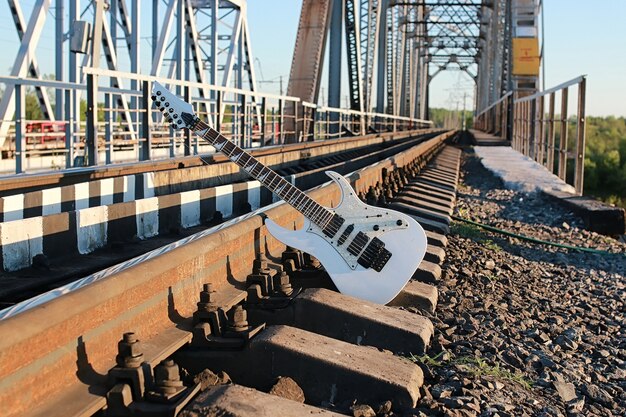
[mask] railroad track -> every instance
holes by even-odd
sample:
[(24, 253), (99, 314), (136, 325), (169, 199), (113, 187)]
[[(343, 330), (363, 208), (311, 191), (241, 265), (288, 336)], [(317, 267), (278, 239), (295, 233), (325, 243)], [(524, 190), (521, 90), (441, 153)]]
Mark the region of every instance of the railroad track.
[[(444, 146), (451, 134), (446, 132), (355, 172), (350, 178), (355, 190), (366, 200), (388, 205), (416, 217), (427, 231), (429, 243), (426, 258), (412, 280), (390, 306), (376, 305), (333, 292), (332, 284), (315, 259), (284, 246), (267, 234), (262, 222), (265, 215), (286, 226), (303, 222), (297, 212), (284, 204), (276, 204), (206, 230), (101, 272), (90, 284), (0, 321), (0, 402), (10, 415), (91, 415), (104, 408), (116, 415), (173, 415), (184, 407), (205, 416), (218, 411), (238, 416), (259, 415), (297, 415), (323, 413), (319, 406), (346, 413), (353, 401), (403, 412), (415, 406), (423, 376), (419, 367), (400, 356), (424, 351), (434, 330), (428, 319), (411, 311), (432, 312), (436, 306), (437, 290), (429, 284), (439, 279), (458, 176), (460, 151)], [(266, 394), (279, 377), (290, 377), (301, 389), (307, 405)], [(226, 372), (232, 380), (232, 385), (213, 387), (196, 396), (199, 389), (187, 375), (201, 374), (207, 368), (216, 373)], [(329, 206), (340, 197), (335, 186), (325, 185), (309, 191), (310, 197)], [(185, 386), (180, 380), (180, 368), (184, 368)], [(284, 379), (276, 390), (290, 382)]]
[[(218, 155), (213, 155), (211, 165), (164, 171), (143, 171), (135, 167), (129, 174), (65, 186), (21, 193), (0, 198), (0, 220), (13, 220), (6, 225), (0, 226), (0, 237), (3, 242), (12, 242), (0, 251), (0, 259), (5, 272), (0, 272), (0, 307), (6, 307), (71, 282), (199, 231), (207, 226), (220, 224), (224, 220), (270, 204), (274, 201), (271, 192), (262, 188), (258, 182), (248, 180), (224, 185), (224, 171), (230, 170), (233, 164)], [(300, 144), (288, 152), (285, 148), (256, 152), (265, 154), (266, 159), (286, 159), (287, 163), (278, 165), (278, 172), (300, 188), (306, 190), (325, 182), (328, 178), (323, 172), (331, 170), (346, 174), (407, 149), (436, 135), (430, 131), (419, 135), (395, 141), (375, 140), (367, 146), (354, 147), (356, 141), (336, 142), (336, 150), (328, 143), (325, 148), (332, 151), (330, 155), (312, 155), (320, 146), (303, 148)], [(45, 253), (45, 257), (38, 257), (29, 269), (33, 256), (41, 252)], [(121, 173), (120, 168), (106, 172), (106, 174)], [(289, 161), (297, 156), (301, 157), (296, 164)], [(232, 172), (229, 177), (239, 178)], [(30, 184), (28, 177), (25, 184)]]

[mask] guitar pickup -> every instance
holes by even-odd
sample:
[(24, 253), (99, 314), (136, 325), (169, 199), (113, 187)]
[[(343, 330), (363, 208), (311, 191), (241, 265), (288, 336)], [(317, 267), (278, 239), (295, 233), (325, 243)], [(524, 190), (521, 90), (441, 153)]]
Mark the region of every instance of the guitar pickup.
[(330, 238), (333, 238), (338, 232), (341, 227), (345, 221), (345, 219), (337, 214), (334, 214), (332, 219), (331, 220), (322, 231), (323, 231), (324, 234)]
[(357, 256), (369, 242), (369, 237), (362, 232), (358, 232), (357, 234), (348, 247), (347, 250), (351, 255)]
[(340, 246), (346, 241), (349, 235), (353, 232), (354, 228), (354, 224), (349, 224), (351, 225), (348, 225), (339, 238), (337, 242), (337, 245)]

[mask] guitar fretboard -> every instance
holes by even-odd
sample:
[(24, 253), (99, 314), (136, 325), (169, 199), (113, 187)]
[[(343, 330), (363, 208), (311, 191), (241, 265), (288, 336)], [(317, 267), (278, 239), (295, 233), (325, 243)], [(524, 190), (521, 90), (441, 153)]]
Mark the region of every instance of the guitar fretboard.
[(263, 164), (251, 155), (202, 121), (198, 120), (193, 128), (194, 132), (213, 145), (216, 149), (224, 154), (233, 162), (239, 166), (251, 176), (292, 206), (319, 227), (323, 229), (330, 223), (333, 218), (333, 213), (332, 213), (309, 197), (299, 189), (287, 181), (271, 169)]

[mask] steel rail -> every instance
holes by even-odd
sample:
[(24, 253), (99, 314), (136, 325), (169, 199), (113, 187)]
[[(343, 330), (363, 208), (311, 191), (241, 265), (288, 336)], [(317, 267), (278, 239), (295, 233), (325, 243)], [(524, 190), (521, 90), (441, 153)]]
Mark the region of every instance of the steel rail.
[[(303, 223), (301, 215), (289, 206), (281, 203), (154, 252), (143, 258), (129, 261), (112, 268), (106, 276), (90, 285), (69, 293), (0, 322), (0, 401), (8, 416), (90, 415), (105, 406), (106, 372), (114, 366), (117, 344), (123, 333), (133, 330), (144, 344), (144, 360), (153, 365), (190, 341), (189, 318), (195, 310), (199, 291), (205, 283), (212, 283), (219, 298), (219, 305), (231, 306), (245, 298), (245, 279), (252, 261), (261, 250), (267, 251), (268, 258), (274, 259), (285, 247), (270, 236), (263, 225), (263, 216), (267, 216), (285, 226)], [(404, 166), (416, 159), (424, 160), (442, 146), (454, 132), (446, 132), (405, 151), (353, 173), (350, 178), (357, 192), (365, 191), (382, 179), (382, 170)], [(329, 206), (338, 203), (339, 189), (330, 183), (307, 193), (316, 201)]]

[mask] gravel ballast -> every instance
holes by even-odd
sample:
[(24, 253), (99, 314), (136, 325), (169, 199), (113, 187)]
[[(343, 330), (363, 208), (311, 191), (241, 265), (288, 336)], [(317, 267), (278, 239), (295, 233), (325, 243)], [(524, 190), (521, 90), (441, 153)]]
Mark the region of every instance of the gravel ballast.
[(482, 166), (475, 154), (468, 152), (463, 155), (463, 179), (459, 189), (455, 215), (515, 233), (553, 242), (604, 250), (614, 254), (592, 254), (532, 243), (484, 230), (462, 222), (452, 223), (443, 278), (438, 284), (440, 301), (432, 319), (436, 329), (434, 342), (427, 354), (413, 359), (425, 370), (426, 384), (414, 415), (469, 416), (626, 416), (626, 328), (624, 316), (626, 261), (626, 245), (607, 237), (583, 230), (581, 219), (541, 194), (508, 190)]

